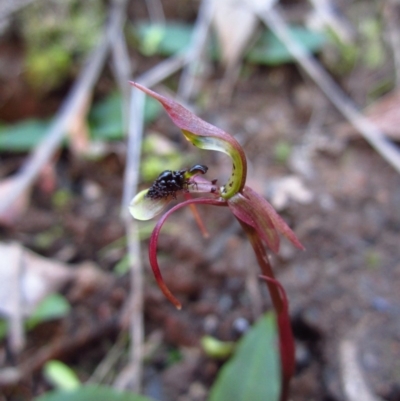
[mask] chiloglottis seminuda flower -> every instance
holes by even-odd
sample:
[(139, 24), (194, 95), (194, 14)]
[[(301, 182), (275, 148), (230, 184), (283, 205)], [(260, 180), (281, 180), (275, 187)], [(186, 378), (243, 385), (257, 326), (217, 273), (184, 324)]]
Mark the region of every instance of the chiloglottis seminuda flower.
[[(198, 148), (223, 152), (232, 159), (232, 172), (227, 182), (221, 186), (217, 186), (216, 180), (209, 181), (203, 177), (207, 172), (207, 167), (200, 164), (187, 169), (176, 171), (167, 170), (161, 173), (151, 187), (138, 193), (130, 203), (130, 211), (133, 217), (140, 220), (148, 220), (160, 213), (168, 203), (180, 194), (184, 194), (185, 200), (171, 208), (159, 219), (150, 238), (149, 251), (150, 264), (157, 282), (164, 295), (180, 310), (181, 304), (170, 291), (163, 280), (157, 261), (157, 243), (161, 228), (168, 217), (177, 210), (188, 205), (209, 205), (229, 208), (244, 230), (253, 248), (264, 279), (268, 287), (277, 316), (282, 368), (282, 400), (286, 399), (288, 384), (294, 370), (294, 345), (290, 322), (286, 297), (283, 288), (275, 278), (266, 251), (266, 247), (276, 254), (279, 250), (280, 241), (279, 234), (283, 234), (294, 246), (300, 249), (304, 248), (294, 233), (264, 197), (246, 185), (247, 163), (244, 151), (236, 139), (224, 131), (204, 121), (178, 103), (132, 81), (132, 85), (159, 101), (175, 125), (180, 128), (186, 139)], [(201, 197), (192, 198), (191, 193), (195, 193)]]

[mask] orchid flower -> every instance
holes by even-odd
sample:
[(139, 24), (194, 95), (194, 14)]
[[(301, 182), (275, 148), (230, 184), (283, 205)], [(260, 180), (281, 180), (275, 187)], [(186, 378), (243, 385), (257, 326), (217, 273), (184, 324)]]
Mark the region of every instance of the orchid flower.
[[(244, 151), (235, 138), (222, 130), (204, 121), (173, 100), (162, 96), (138, 83), (131, 82), (132, 85), (159, 101), (175, 125), (180, 128), (186, 139), (198, 148), (223, 152), (232, 159), (232, 173), (228, 181), (222, 186), (216, 186), (216, 180), (208, 181), (203, 176), (207, 171), (207, 166), (196, 165), (189, 169), (174, 171), (167, 170), (161, 173), (151, 187), (138, 193), (130, 203), (130, 211), (134, 218), (141, 220), (148, 220), (160, 213), (176, 195), (183, 193), (186, 200), (174, 206), (163, 215), (156, 225), (150, 238), (149, 253), (150, 263), (157, 282), (164, 295), (180, 310), (181, 304), (173, 295), (164, 282), (158, 265), (156, 252), (159, 233), (166, 219), (175, 211), (185, 206), (202, 204), (229, 208), (244, 230), (253, 248), (264, 279), (268, 287), (277, 316), (282, 372), (282, 382), (281, 401), (286, 400), (288, 396), (288, 384), (294, 372), (294, 343), (289, 316), (287, 299), (283, 288), (275, 278), (266, 251), (266, 247), (276, 254), (279, 250), (280, 241), (279, 233), (283, 234), (297, 248), (304, 249), (294, 233), (268, 202), (262, 196), (246, 185), (247, 163)], [(191, 198), (190, 193), (202, 194), (201, 197)]]

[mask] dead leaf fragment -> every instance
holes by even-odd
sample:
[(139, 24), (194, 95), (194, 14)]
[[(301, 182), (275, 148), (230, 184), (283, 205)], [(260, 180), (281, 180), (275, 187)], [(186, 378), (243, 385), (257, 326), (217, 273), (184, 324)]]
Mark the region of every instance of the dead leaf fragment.
[(222, 60), (225, 66), (229, 68), (236, 64), (240, 59), (255, 31), (257, 23), (257, 18), (251, 10), (245, 3), (245, 1), (237, 0), (214, 0), (214, 5), (213, 24), (218, 36), (222, 53)]
[(400, 140), (400, 88), (382, 97), (377, 101), (366, 109), (366, 115), (370, 120), (372, 122), (389, 137), (395, 140)]
[[(42, 257), (22, 247), (16, 243), (8, 244), (0, 243), (0, 276), (0, 314), (7, 316), (11, 316), (15, 313), (13, 299), (16, 292), (20, 291), (21, 301), (21, 310), (23, 316), (29, 316), (34, 310), (38, 303), (42, 300), (49, 294), (56, 291), (64, 284), (73, 277), (73, 272), (67, 265), (53, 260)], [(18, 269), (20, 288), (17, 289), (9, 283), (17, 282), (13, 279)], [(18, 258), (14, 255), (19, 255), (20, 248), (22, 251), (22, 257)]]
[(293, 176), (287, 176), (273, 181), (270, 188), (271, 196), (271, 202), (277, 210), (282, 210), (287, 207), (289, 202), (292, 200), (301, 204), (308, 204), (312, 202), (314, 198), (313, 193), (305, 186), (303, 181), (299, 177), (291, 175)]
[[(380, 130), (388, 137), (396, 141), (400, 141), (400, 89), (397, 89), (383, 96), (364, 110), (364, 115)], [(343, 137), (352, 137), (357, 134), (353, 127), (346, 123), (339, 126), (339, 135)]]
[[(30, 187), (24, 190), (21, 194), (5, 211), (0, 213), (0, 225), (11, 226), (17, 221), (26, 210), (28, 206), (29, 202), (30, 194)], [(7, 198), (8, 193), (12, 193), (17, 182), (15, 177), (7, 178), (0, 182), (0, 198)]]
[[(100, 287), (104, 287), (109, 284), (112, 280), (110, 276), (104, 273), (92, 263), (86, 261), (78, 266), (68, 265), (57, 260), (43, 257), (23, 247), (17, 243), (6, 244), (0, 242), (0, 315), (9, 317), (15, 314), (15, 307), (13, 301), (15, 292), (20, 292), (21, 303), (20, 307), (23, 316), (27, 317), (33, 312), (38, 304), (48, 295), (56, 292), (68, 282), (75, 281), (72, 293), (74, 297), (82, 296), (91, 292)], [(16, 290), (15, 286), (9, 283), (20, 283), (20, 288)], [(15, 275), (19, 275), (19, 279), (15, 280)]]
[(87, 116), (91, 103), (91, 97), (87, 96), (85, 100), (81, 106), (79, 110), (74, 117), (70, 122), (68, 128), (68, 133), (70, 142), (70, 146), (72, 151), (75, 155), (85, 155), (88, 151), (90, 143), (90, 139), (89, 129), (87, 121)]

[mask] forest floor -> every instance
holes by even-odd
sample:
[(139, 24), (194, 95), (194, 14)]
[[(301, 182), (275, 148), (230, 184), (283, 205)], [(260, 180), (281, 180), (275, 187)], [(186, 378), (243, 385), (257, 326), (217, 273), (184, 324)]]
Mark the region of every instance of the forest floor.
[[(218, 74), (210, 78), (202, 89), (203, 118), (235, 136), (243, 144), (249, 163), (248, 184), (269, 199), (293, 229), (307, 250), (300, 252), (283, 239), (280, 254), (271, 258), (276, 275), (287, 291), (297, 350), (297, 371), (292, 384), (292, 401), (326, 400), (335, 401), (344, 400), (342, 388), (346, 366), (353, 364), (342, 355), (343, 345), (351, 343), (357, 350), (357, 364), (373, 393), (386, 400), (400, 400), (400, 175), (356, 133), (348, 133), (345, 120), (312, 82), (301, 74), (295, 64), (275, 67), (247, 66), (229, 102), (220, 102), (216, 94)], [(2, 365), (25, 365), (26, 373), (19, 385), (4, 387), (9, 400), (30, 399), (48, 388), (40, 371), (43, 361), (37, 350), (46, 348), (51, 358), (61, 359), (78, 372), (85, 381), (115, 343), (126, 344), (126, 335), (121, 334), (117, 319), (122, 305), (129, 295), (129, 274), (118, 276), (111, 272), (127, 251), (124, 245), (109, 247), (124, 238), (124, 225), (120, 218), (125, 156), (118, 148), (99, 160), (78, 159), (65, 147), (55, 161), (56, 178), (54, 192), (68, 191), (68, 199), (56, 201), (42, 185), (35, 185), (27, 210), (12, 226), (1, 229), (1, 241), (15, 241), (45, 257), (72, 264), (77, 268), (95, 264), (101, 271), (102, 280), (86, 286), (72, 282), (62, 287), (62, 292), (74, 307), (63, 321), (44, 323), (28, 333), (26, 349), (13, 361), (4, 344), (0, 347)], [(256, 262), (245, 236), (228, 212), (200, 206), (199, 211), (210, 233), (209, 239), (203, 239), (188, 209), (173, 215), (160, 236), (159, 259), (166, 283), (183, 304), (183, 311), (177, 311), (165, 299), (155, 284), (147, 258), (148, 239), (141, 242), (141, 257), (145, 268), (144, 308), (146, 340), (156, 348), (144, 366), (144, 393), (164, 401), (204, 401), (221, 363), (201, 352), (200, 341), (205, 333), (223, 340), (237, 340), (245, 329), (270, 307), (268, 293), (259, 281)], [(190, 160), (209, 166), (208, 177), (222, 180), (229, 175), (230, 164), (224, 155), (191, 150), (165, 114), (147, 128), (162, 135), (168, 145), (180, 153), (190, 153)], [(368, 90), (379, 78), (361, 68), (342, 78), (340, 83), (362, 107)], [(25, 154), (2, 152), (0, 172), (2, 177), (14, 172), (25, 158)], [(21, 110), (33, 99), (20, 95)]]

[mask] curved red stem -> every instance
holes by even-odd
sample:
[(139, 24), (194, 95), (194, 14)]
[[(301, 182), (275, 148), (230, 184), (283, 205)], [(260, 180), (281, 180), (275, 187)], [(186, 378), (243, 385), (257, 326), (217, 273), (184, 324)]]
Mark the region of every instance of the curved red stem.
[(201, 204), (217, 206), (227, 206), (227, 202), (214, 199), (202, 198), (197, 198), (195, 199), (190, 199), (178, 204), (165, 213), (160, 219), (157, 223), (153, 231), (150, 239), (149, 250), (149, 258), (151, 267), (156, 280), (161, 290), (169, 301), (178, 309), (181, 309), (181, 303), (174, 296), (168, 288), (165, 283), (162, 277), (158, 263), (157, 258), (157, 245), (159, 234), (163, 225), (166, 220), (172, 213), (181, 208), (188, 205), (195, 204)]

